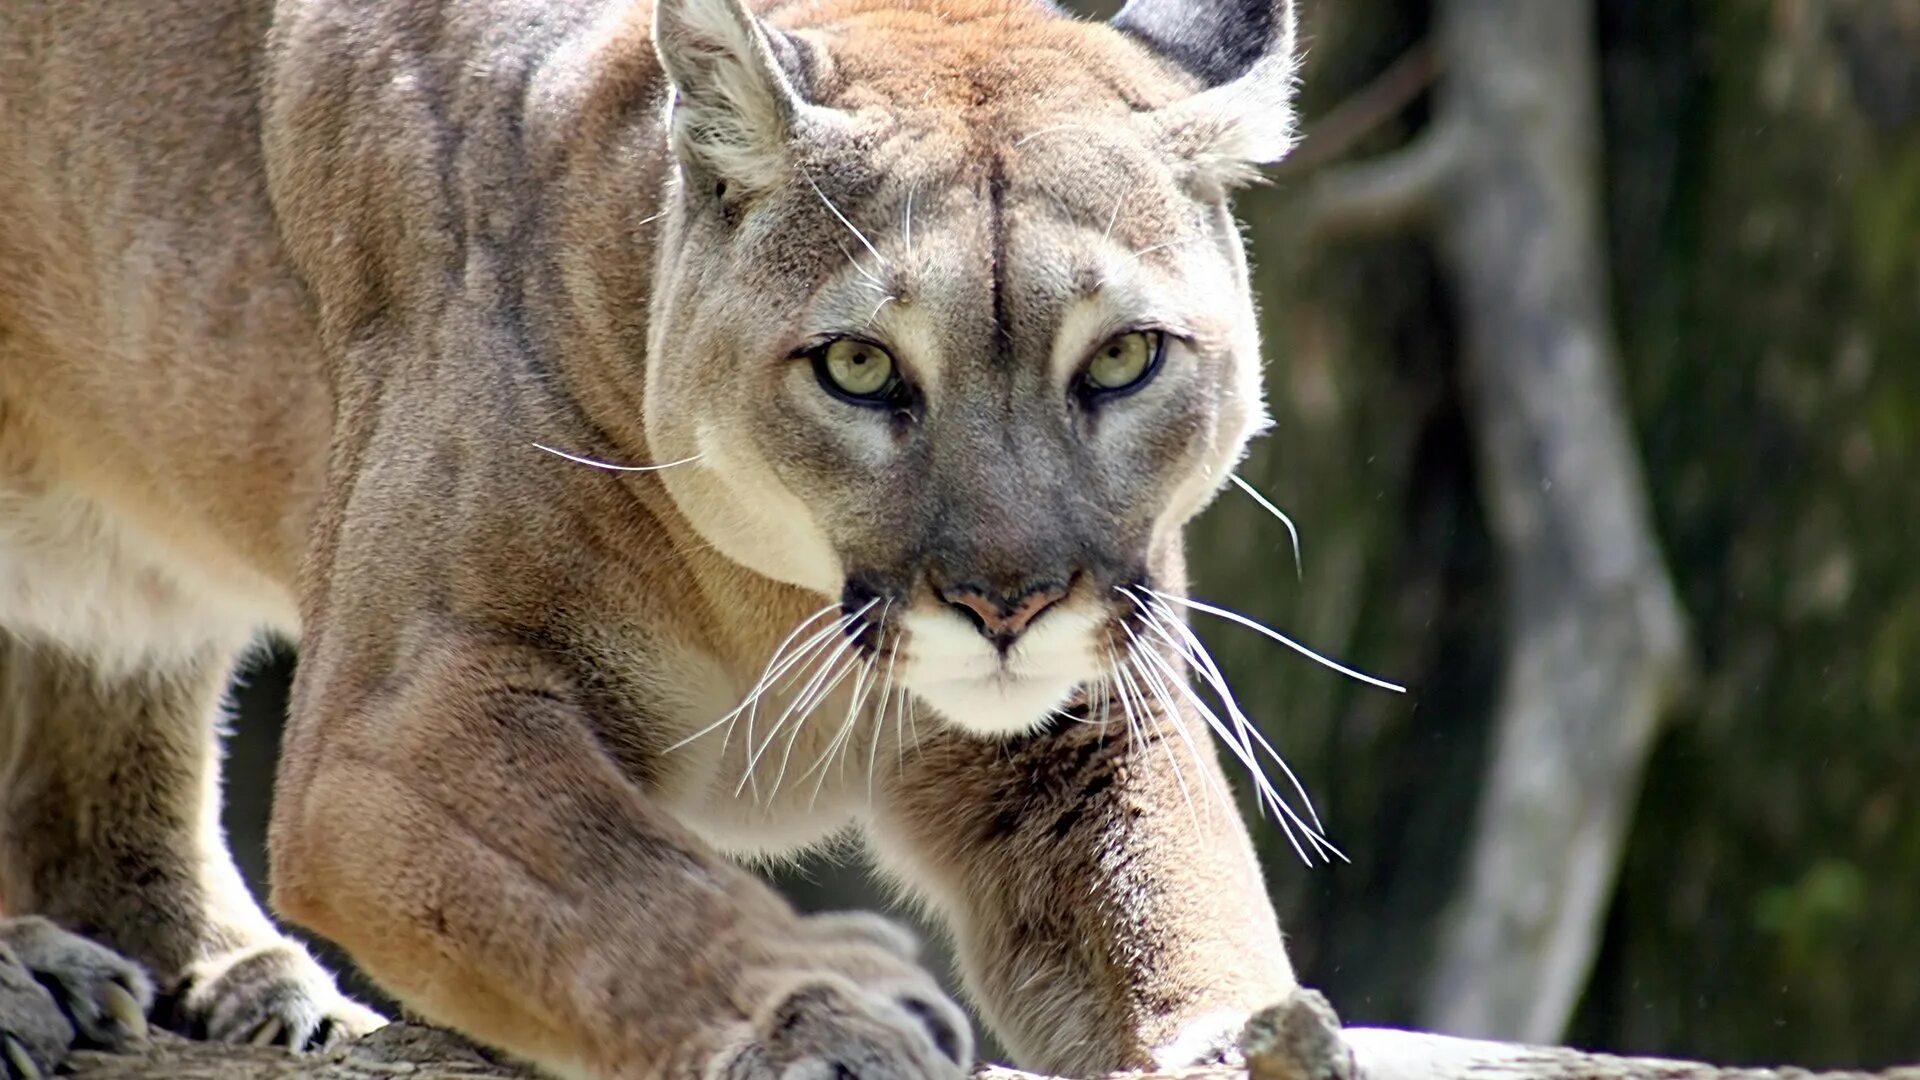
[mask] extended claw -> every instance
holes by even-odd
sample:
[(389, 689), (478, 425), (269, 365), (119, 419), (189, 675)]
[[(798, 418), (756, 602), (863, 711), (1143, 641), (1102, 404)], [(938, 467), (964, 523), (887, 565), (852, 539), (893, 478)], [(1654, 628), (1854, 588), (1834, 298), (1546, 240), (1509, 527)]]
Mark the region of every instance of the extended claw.
[(272, 1045), (280, 1040), (285, 1031), (285, 1025), (279, 1017), (272, 1017), (260, 1025), (248, 1040), (251, 1044), (258, 1046), (265, 1046)]
[(149, 1033), (148, 1020), (139, 1000), (132, 991), (116, 982), (107, 982), (99, 994), (103, 1010), (134, 1040), (145, 1040)]
[(44, 1075), (27, 1050), (25, 1046), (12, 1036), (4, 1036), (4, 1052), (7, 1068), (7, 1076), (12, 1080), (44, 1080)]

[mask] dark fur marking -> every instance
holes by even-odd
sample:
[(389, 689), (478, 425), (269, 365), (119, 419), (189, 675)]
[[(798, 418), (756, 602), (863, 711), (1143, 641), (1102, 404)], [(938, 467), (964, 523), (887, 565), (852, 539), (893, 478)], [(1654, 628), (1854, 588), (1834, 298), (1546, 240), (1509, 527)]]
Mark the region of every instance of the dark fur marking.
[(438, 224), (451, 241), (453, 251), (443, 271), (451, 290), (457, 290), (468, 256), (467, 208), (462, 187), (458, 182), (459, 160), (464, 146), (466, 127), (450, 115), (446, 92), (438, 76), (438, 68), (429, 60), (439, 51), (442, 25), (439, 9), (430, 9), (427, 25), (417, 25), (413, 20), (400, 20), (398, 25), (408, 37), (407, 50), (398, 61), (412, 67), (416, 85), (434, 127), (428, 134), (433, 140), (435, 165), (444, 199)]
[(1115, 776), (1111, 770), (1102, 770), (1088, 780), (1081, 790), (1074, 804), (1056, 818), (1052, 831), (1055, 840), (1063, 840), (1093, 807), (1094, 803), (1115, 784)]
[(1007, 262), (1005, 216), (1006, 183), (1003, 158), (996, 154), (991, 161), (987, 182), (991, 247), (992, 314), (991, 359), (1002, 368), (1012, 367), (1014, 359), (1014, 344), (1006, 304), (1006, 284)]
[(917, 998), (903, 997), (898, 1002), (902, 1008), (917, 1018), (927, 1030), (937, 1049), (948, 1058), (957, 1063), (962, 1063), (960, 1035), (932, 1004)]
[(1008, 806), (998, 812), (981, 835), (981, 843), (989, 843), (1008, 838), (1017, 833), (1024, 817), (1020, 808), (1015, 806)]
[(771, 54), (797, 95), (809, 102), (818, 103), (821, 61), (811, 43), (783, 32), (765, 24), (763, 19), (762, 28), (767, 37)]
[[(493, 276), (493, 310), (488, 314), (512, 341), (513, 355), (497, 358), (510, 368), (520, 368), (546, 377), (554, 370), (539, 327), (528, 317), (529, 269), (537, 288), (560, 279), (551, 266), (531, 266), (529, 253), (543, 250), (534, 237), (544, 222), (538, 215), (547, 200), (515, 194), (539, 188), (529, 161), (525, 125), (527, 101), (538, 66), (535, 55), (522, 55), (510, 75), (511, 82), (488, 95), (482, 107), (498, 115), (497, 138), (492, 150), (494, 176), (480, 194), (476, 241), (488, 249)], [(513, 396), (503, 385), (501, 402), (511, 409)]]
[(1286, 4), (1283, 0), (1131, 0), (1111, 22), (1114, 27), (1145, 42), (1150, 48), (1197, 76), (1209, 87), (1221, 85), (1243, 76), (1273, 45)]
[(1065, 736), (1042, 729), (1009, 746), (1016, 760), (1025, 762), (1028, 767), (1019, 771), (1025, 783), (1021, 787), (1004, 793), (994, 817), (981, 832), (982, 843), (1011, 837), (1032, 815), (1035, 802), (1045, 800), (1067, 803), (1051, 828), (1056, 839), (1062, 838), (1090, 811), (1097, 811), (1096, 801), (1112, 787), (1116, 777), (1103, 758), (1111, 745), (1103, 735), (1078, 727)]

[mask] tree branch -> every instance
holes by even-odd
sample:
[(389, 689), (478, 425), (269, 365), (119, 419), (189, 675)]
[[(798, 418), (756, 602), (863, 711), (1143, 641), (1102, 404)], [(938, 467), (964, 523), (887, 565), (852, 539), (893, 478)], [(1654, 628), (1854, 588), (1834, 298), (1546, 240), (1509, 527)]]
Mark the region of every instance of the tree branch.
[(1545, 1043), (1559, 1037), (1585, 985), (1657, 722), (1681, 687), (1688, 665), (1684, 617), (1654, 533), (1642, 469), (1616, 375), (1598, 197), (1598, 92), (1591, 3), (1526, 0), (1446, 0), (1436, 30), (1449, 75), (1440, 91), (1438, 124), (1470, 131), (1473, 149), (1434, 224), (1459, 305), (1481, 486), (1504, 574), (1506, 656), (1491, 759), (1477, 809), (1467, 870), (1444, 929), (1419, 1022), (1442, 1031)]
[(157, 1030), (134, 1053), (120, 1054), (86, 1051), (75, 1053), (68, 1064), (74, 1080), (392, 1080), (403, 1076), (413, 1080), (530, 1080), (535, 1075), (501, 1062), (463, 1038), (445, 1031), (407, 1023), (394, 1023), (344, 1047), (322, 1054), (294, 1055), (278, 1048), (191, 1041)]
[(1433, 124), (1402, 149), (1347, 165), (1328, 167), (1312, 172), (1297, 200), (1297, 241), (1306, 246), (1366, 235), (1400, 231), (1425, 225), (1431, 220), (1458, 176), (1466, 151), (1466, 133), (1459, 125)]
[[(1342, 1028), (1323, 996), (1305, 990), (1252, 1018), (1242, 1038), (1248, 1067), (1215, 1066), (1157, 1073), (1119, 1074), (1109, 1080), (1920, 1080), (1920, 1067), (1897, 1068), (1881, 1073), (1849, 1072), (1813, 1073), (1797, 1069), (1725, 1069), (1698, 1063), (1589, 1054), (1568, 1049), (1519, 1046), (1384, 1029)], [(456, 1035), (408, 1024), (394, 1024), (349, 1046), (325, 1054), (294, 1056), (277, 1049), (192, 1042), (158, 1032), (140, 1053), (122, 1055), (88, 1052), (74, 1055), (72, 1080), (396, 1080), (530, 1080), (532, 1075), (496, 1061)], [(974, 1080), (1055, 1080), (1049, 1077), (998, 1066), (977, 1069)]]
[(1278, 175), (1307, 172), (1324, 166), (1346, 155), (1352, 148), (1406, 108), (1432, 85), (1439, 70), (1432, 41), (1421, 41), (1399, 57), (1367, 85), (1309, 124), (1304, 140), (1279, 167)]

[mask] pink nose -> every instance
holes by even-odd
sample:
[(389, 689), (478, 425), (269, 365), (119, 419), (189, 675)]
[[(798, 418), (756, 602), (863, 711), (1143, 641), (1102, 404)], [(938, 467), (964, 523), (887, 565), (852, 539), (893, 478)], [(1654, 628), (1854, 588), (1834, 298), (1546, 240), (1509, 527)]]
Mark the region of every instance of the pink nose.
[(940, 599), (970, 617), (983, 634), (1003, 647), (1010, 644), (1042, 613), (1064, 599), (1068, 591), (1065, 586), (1048, 584), (1033, 587), (1014, 600), (970, 586), (939, 590)]

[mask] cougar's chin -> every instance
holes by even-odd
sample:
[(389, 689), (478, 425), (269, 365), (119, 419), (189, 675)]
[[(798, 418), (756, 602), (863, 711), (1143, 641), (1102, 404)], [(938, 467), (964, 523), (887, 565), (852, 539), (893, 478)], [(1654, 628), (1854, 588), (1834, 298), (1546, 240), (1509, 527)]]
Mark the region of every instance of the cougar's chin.
[(1040, 726), (1055, 710), (1063, 706), (1083, 679), (1076, 677), (1037, 678), (1006, 675), (983, 678), (910, 683), (915, 696), (935, 710), (945, 720), (977, 735), (999, 737), (1023, 734)]
[(1099, 676), (1093, 643), (1105, 619), (1100, 613), (1063, 610), (1046, 614), (1004, 654), (964, 620), (947, 612), (913, 612), (902, 620), (908, 636), (903, 674), (914, 695), (948, 722), (977, 735), (999, 737), (1021, 734), (1037, 728), (1069, 701), (1077, 687)]

